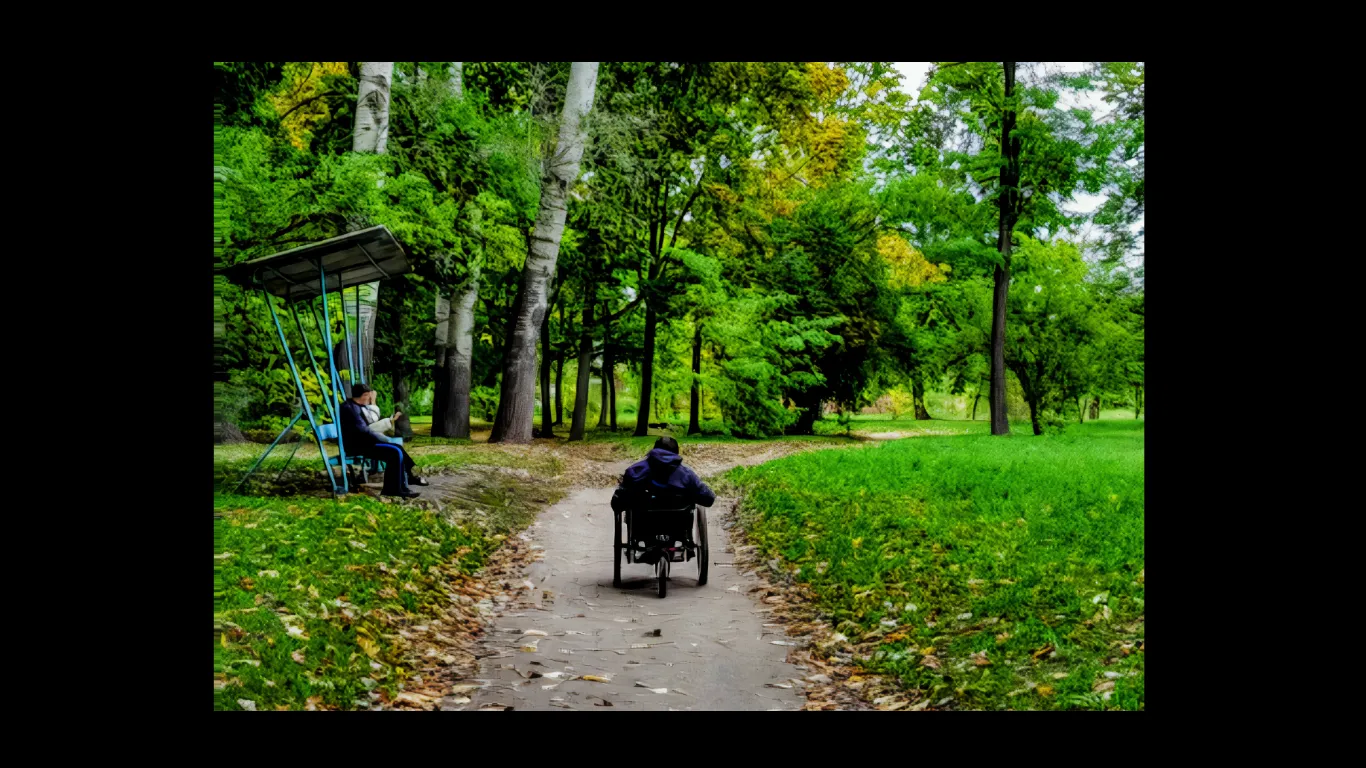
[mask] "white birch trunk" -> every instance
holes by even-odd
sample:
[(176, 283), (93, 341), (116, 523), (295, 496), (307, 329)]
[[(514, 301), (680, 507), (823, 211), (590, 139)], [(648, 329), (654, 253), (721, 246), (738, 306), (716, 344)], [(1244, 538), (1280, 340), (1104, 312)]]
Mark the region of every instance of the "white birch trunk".
[(457, 99), (463, 98), (463, 62), (452, 62), (448, 70), (451, 93)]
[(446, 412), (447, 428), (446, 434), (459, 438), (468, 438), (470, 429), (470, 403), (474, 318), (474, 308), (478, 297), (479, 281), (479, 271), (476, 267), (451, 308), (449, 347), (446, 361), (450, 391)]
[[(387, 149), (389, 101), (394, 62), (362, 62), (353, 136), (353, 151), (384, 154)], [(361, 329), (360, 336), (362, 362), (367, 370), (373, 369), (375, 328), (374, 313), (380, 282), (376, 281), (362, 287)], [(368, 221), (354, 220), (347, 224), (347, 231), (357, 231), (368, 225)], [(367, 374), (365, 381), (371, 380)]]
[(385, 154), (389, 127), (389, 98), (394, 62), (362, 62), (353, 140), (353, 151)]
[(567, 212), (566, 206), (569, 187), (577, 178), (585, 143), (582, 119), (591, 109), (594, 99), (598, 62), (572, 62), (556, 150), (542, 181), (540, 208), (520, 284), (517, 311), (507, 351), (497, 419), (491, 442), (529, 443), (532, 439), (536, 378), (536, 345), (546, 308), (546, 288), (554, 273)]
[(448, 337), (453, 335), (449, 326), (450, 300), (438, 293), (436, 297), (435, 315), (436, 323), (435, 337), (436, 365), (439, 368), (444, 366), (449, 341)]

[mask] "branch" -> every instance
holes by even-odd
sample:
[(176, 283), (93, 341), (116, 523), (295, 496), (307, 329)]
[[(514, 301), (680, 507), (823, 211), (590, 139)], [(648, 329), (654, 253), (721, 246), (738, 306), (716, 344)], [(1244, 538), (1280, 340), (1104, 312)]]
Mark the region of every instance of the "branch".
[(605, 320), (606, 323), (613, 323), (632, 310), (643, 300), (643, 292), (639, 292), (633, 300), (620, 310), (607, 316)]
[(293, 112), (303, 106), (319, 99), (332, 96), (343, 95), (335, 92), (328, 92), (315, 95), (297, 103), (278, 118), (282, 122)]
[(693, 192), (686, 203), (680, 211), (677, 221), (675, 222), (673, 234), (669, 244), (669, 248), (673, 248), (676, 242), (678, 236), (682, 221), (700, 194), (702, 186), (704, 174), (699, 179)]

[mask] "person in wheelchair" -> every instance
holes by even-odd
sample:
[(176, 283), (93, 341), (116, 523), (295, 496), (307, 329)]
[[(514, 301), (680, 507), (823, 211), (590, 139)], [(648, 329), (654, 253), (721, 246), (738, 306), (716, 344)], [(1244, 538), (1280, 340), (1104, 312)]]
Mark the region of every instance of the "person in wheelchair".
[(715, 494), (694, 471), (683, 465), (677, 441), (673, 437), (664, 436), (659, 438), (644, 459), (628, 467), (612, 497), (611, 506), (614, 511), (634, 510), (646, 512), (650, 509), (675, 509), (696, 504), (706, 507), (711, 507), (715, 500)]

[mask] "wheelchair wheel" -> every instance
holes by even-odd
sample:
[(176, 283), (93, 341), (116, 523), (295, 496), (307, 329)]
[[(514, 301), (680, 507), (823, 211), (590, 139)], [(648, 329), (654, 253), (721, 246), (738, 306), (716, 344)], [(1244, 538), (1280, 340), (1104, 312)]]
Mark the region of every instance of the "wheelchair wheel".
[(614, 564), (613, 573), (613, 586), (617, 588), (621, 588), (621, 567), (623, 556), (622, 533), (621, 529), (622, 525), (621, 513), (619, 511), (614, 513), (614, 529), (613, 560)]
[(667, 591), (668, 573), (670, 560), (667, 552), (661, 554), (656, 563), (656, 572), (658, 583), (658, 594), (660, 598), (665, 598)]
[(708, 576), (709, 554), (707, 538), (707, 522), (705, 508), (698, 507), (696, 516), (698, 533), (695, 541), (697, 545), (698, 571), (698, 586), (706, 585)]

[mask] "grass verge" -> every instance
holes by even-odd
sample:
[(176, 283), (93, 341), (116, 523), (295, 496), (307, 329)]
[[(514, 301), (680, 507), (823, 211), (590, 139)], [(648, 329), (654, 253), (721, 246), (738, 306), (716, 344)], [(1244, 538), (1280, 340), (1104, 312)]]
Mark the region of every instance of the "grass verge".
[(1142, 421), (1103, 421), (1070, 428), (1063, 436), (995, 438), (980, 436), (903, 440), (851, 450), (814, 452), (731, 473), (731, 479), (745, 489), (740, 521), (762, 557), (810, 595), (836, 632), (819, 653), (895, 681), (925, 706), (977, 709), (1143, 709), (1144, 516)]
[(419, 687), (441, 674), (441, 667), (469, 661), (436, 641), (471, 627), (478, 617), (469, 600), (452, 603), (452, 596), (504, 537), (489, 535), (475, 527), (450, 524), (434, 511), (354, 496), (343, 503), (311, 498), (284, 499), (221, 495), (215, 497), (215, 709), (351, 709), (399, 699), (404, 689)]

